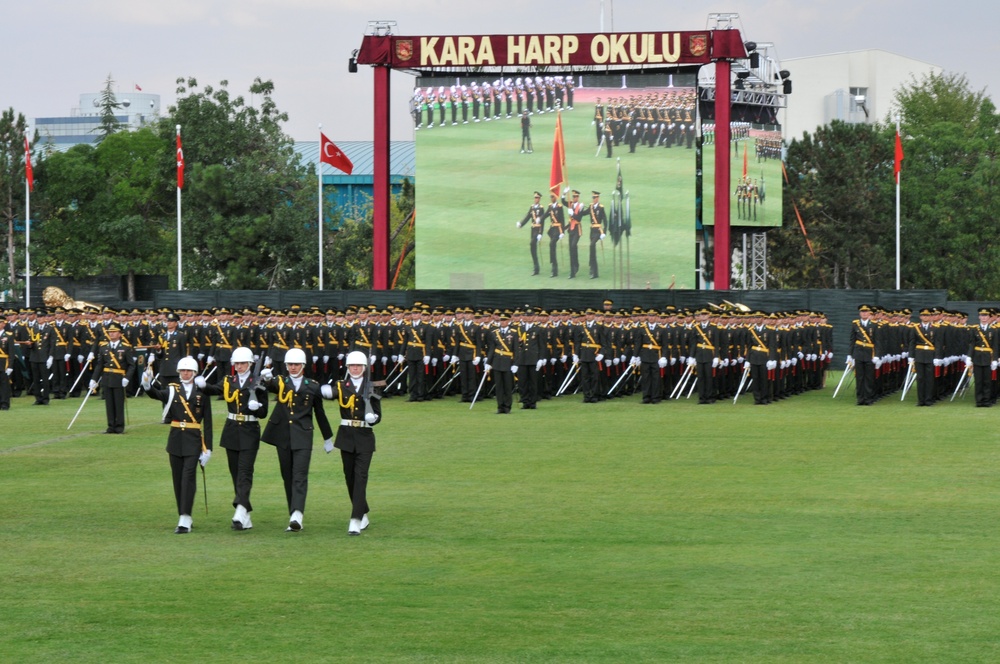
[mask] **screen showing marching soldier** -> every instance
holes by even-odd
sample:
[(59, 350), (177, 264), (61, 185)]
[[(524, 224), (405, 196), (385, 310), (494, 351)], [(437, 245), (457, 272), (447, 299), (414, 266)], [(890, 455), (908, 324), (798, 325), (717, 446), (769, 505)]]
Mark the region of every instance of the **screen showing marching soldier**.
[[(697, 247), (703, 233), (697, 222), (697, 153), (698, 149), (697, 68), (678, 68), (675, 73), (603, 73), (427, 76), (417, 77), (409, 110), (416, 132), (418, 221), (416, 225), (417, 287), (421, 289), (531, 289), (548, 288), (685, 289), (696, 288)], [(781, 134), (772, 118), (747, 118), (734, 110), (731, 209), (734, 244), (744, 231), (781, 224)], [(711, 227), (714, 168), (714, 123), (703, 119), (702, 218)]]

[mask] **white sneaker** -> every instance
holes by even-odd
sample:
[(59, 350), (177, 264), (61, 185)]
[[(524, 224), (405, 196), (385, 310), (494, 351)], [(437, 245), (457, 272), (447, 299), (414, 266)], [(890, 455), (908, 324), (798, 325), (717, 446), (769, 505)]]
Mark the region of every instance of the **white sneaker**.
[(367, 512), (362, 518), (360, 521), (360, 530), (365, 530), (369, 525), (370, 523)]
[(350, 519), (349, 524), (348, 531), (348, 535), (355, 536), (361, 534), (361, 521), (356, 519)]
[(241, 505), (238, 505), (232, 518), (232, 530), (243, 530), (245, 527), (245, 521), (247, 517), (247, 513), (245, 507)]
[(301, 511), (297, 510), (291, 514), (288, 528), (285, 530), (296, 532), (301, 530), (302, 528), (303, 515)]

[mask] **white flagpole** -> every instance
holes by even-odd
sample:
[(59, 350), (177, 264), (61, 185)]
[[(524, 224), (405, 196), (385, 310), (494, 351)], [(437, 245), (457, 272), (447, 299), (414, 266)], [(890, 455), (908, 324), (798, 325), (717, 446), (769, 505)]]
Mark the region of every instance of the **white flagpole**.
[[(900, 290), (901, 281), (900, 275), (900, 190), (901, 168), (896, 174), (896, 189), (895, 193), (896, 217), (895, 221), (896, 239), (896, 280), (895, 282), (896, 290)], [(898, 114), (896, 117), (896, 140), (899, 140), (899, 136), (900, 122)], [(894, 140), (894, 162), (896, 149)]]
[(322, 137), (322, 124), (319, 122), (320, 138), (320, 151), (318, 155), (317, 169), (318, 179), (318, 237), (319, 253), (318, 251), (319, 278), (318, 282), (319, 290), (323, 290), (324, 286), (323, 267), (323, 193), (322, 182), (322, 152), (323, 148)]
[(26, 204), (25, 211), (26, 250), (26, 267), (25, 300), (25, 308), (30, 307), (30, 189), (27, 177), (25, 177)]
[[(183, 290), (182, 277), (182, 236), (181, 213), (181, 188), (178, 181), (176, 194), (177, 222), (177, 290)], [(178, 123), (176, 126), (177, 137), (180, 138), (180, 133), (181, 127)]]

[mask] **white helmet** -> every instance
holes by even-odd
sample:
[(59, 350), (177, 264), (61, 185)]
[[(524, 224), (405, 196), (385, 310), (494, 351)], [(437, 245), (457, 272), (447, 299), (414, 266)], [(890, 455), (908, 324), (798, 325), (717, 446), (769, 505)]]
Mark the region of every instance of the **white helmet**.
[(367, 365), (367, 360), (366, 356), (363, 352), (359, 351), (352, 351), (346, 356), (345, 365)]
[(253, 363), (253, 353), (249, 348), (243, 347), (237, 347), (233, 352), (231, 358), (231, 362), (235, 363), (238, 362), (244, 362)]
[(299, 348), (291, 348), (286, 353), (284, 359), (285, 364), (306, 364), (306, 357), (304, 351)]
[(192, 356), (187, 356), (182, 358), (178, 361), (177, 366), (178, 371), (185, 370), (198, 371), (198, 366), (197, 362)]

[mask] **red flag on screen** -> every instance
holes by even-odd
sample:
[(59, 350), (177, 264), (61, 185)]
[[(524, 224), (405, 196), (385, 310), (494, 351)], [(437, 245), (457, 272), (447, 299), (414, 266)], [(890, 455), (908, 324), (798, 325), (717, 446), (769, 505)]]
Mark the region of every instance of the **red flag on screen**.
[(897, 130), (895, 138), (895, 152), (894, 173), (894, 177), (897, 184), (899, 183), (899, 175), (901, 171), (901, 166), (904, 155), (899, 133)]
[(550, 182), (550, 191), (558, 196), (561, 188), (567, 181), (566, 169), (565, 150), (561, 118), (561, 112), (557, 112), (551, 169)]
[(25, 150), (25, 177), (30, 191), (33, 191), (33, 172), (31, 162), (30, 148), (27, 137), (24, 138)]
[(185, 165), (182, 148), (182, 143), (179, 129), (177, 130), (176, 147), (177, 169), (177, 185), (178, 189), (183, 189), (184, 183), (184, 171)]
[(331, 141), (321, 132), (320, 151), (320, 161), (340, 170), (349, 175), (353, 172), (353, 164), (349, 158)]
[(743, 179), (746, 179), (748, 174), (748, 150), (746, 145), (744, 145), (743, 165), (742, 174)]

